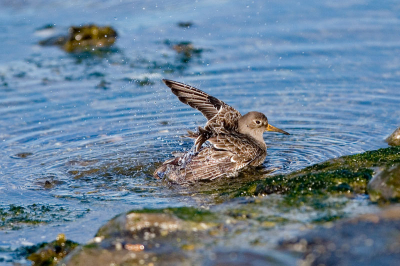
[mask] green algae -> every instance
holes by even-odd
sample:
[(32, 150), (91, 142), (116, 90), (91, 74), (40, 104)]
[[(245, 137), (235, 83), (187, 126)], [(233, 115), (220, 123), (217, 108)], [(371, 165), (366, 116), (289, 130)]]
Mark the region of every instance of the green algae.
[(0, 230), (18, 230), (25, 226), (34, 226), (40, 224), (45, 224), (54, 222), (59, 221), (71, 220), (80, 217), (89, 211), (87, 210), (78, 211), (76, 210), (72, 211), (68, 210), (64, 207), (60, 206), (45, 205), (39, 204), (33, 204), (25, 206), (19, 206), (11, 204), (7, 207), (0, 208)]
[(185, 221), (202, 222), (208, 222), (217, 220), (217, 215), (208, 210), (200, 209), (192, 207), (175, 207), (175, 208), (153, 209), (149, 209), (135, 210), (128, 213), (162, 213), (175, 215), (177, 217)]
[(117, 37), (117, 33), (112, 27), (108, 26), (101, 27), (96, 25), (90, 24), (92, 25), (75, 26), (69, 27), (69, 34), (66, 36), (58, 36), (49, 38), (45, 40), (40, 41), (39, 44), (45, 46), (55, 45), (60, 47), (69, 53), (84, 52), (105, 49), (113, 45)]
[(303, 203), (319, 197), (334, 196), (338, 196), (343, 195), (351, 198), (357, 194), (367, 194), (367, 184), (372, 177), (374, 172), (373, 168), (380, 167), (387, 167), (395, 163), (400, 162), (400, 147), (391, 147), (349, 156), (345, 156), (322, 163), (314, 165), (290, 174), (273, 176), (261, 180), (250, 182), (234, 193), (231, 194), (232, 197), (251, 196), (277, 194), (283, 194), (285, 197), (285, 202), (290, 205), (298, 206)]
[(20, 253), (25, 257), (36, 265), (41, 266), (52, 266), (57, 264), (63, 258), (67, 255), (79, 245), (78, 243), (71, 241), (66, 239), (64, 234), (59, 234), (56, 239), (56, 240), (50, 243), (43, 242), (36, 245), (24, 248)]
[(179, 218), (186, 221), (201, 222), (209, 222), (214, 221), (217, 219), (217, 215), (208, 210), (199, 209), (191, 207), (182, 207), (178, 208), (166, 208), (167, 212), (171, 212)]
[(46, 222), (40, 218), (46, 215), (50, 211), (49, 206), (40, 206), (33, 204), (34, 205), (29, 205), (25, 207), (13, 205), (11, 205), (7, 208), (0, 208), (0, 229), (10, 229), (15, 230), (20, 229), (22, 225), (35, 225)]
[(397, 202), (400, 200), (400, 163), (398, 163), (384, 169), (379, 169), (379, 171), (369, 183), (368, 186), (368, 194), (370, 195), (370, 199), (374, 202), (384, 203)]
[[(360, 168), (369, 168), (381, 166), (386, 166), (393, 163), (400, 162), (400, 147), (391, 147), (387, 148), (383, 148), (358, 154), (345, 156), (338, 158), (330, 160), (321, 164), (317, 164), (306, 168), (298, 172), (302, 173), (312, 171), (325, 171), (337, 169), (343, 169), (347, 168), (352, 170), (356, 170)], [(296, 172), (290, 175), (295, 175), (297, 172)]]

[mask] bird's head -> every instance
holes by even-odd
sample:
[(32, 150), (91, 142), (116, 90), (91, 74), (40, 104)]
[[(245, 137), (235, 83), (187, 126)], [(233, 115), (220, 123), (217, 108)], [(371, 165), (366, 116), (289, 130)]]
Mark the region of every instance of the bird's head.
[(262, 113), (253, 111), (248, 113), (240, 118), (238, 124), (239, 129), (238, 127), (240, 133), (249, 135), (260, 141), (264, 143), (263, 137), (262, 136), (265, 131), (270, 131), (282, 133), (287, 135), (291, 135), (289, 133), (285, 131), (275, 127), (269, 124), (268, 121), (267, 117)]

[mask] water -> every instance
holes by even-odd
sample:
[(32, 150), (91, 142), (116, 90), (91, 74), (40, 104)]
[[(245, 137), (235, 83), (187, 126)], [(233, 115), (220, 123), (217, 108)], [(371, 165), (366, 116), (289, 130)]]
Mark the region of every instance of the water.
[[(38, 225), (22, 225), (0, 230), (0, 250), (6, 252), (22, 245), (54, 240), (58, 233), (63, 232), (71, 239), (82, 243), (90, 239), (101, 225), (117, 214), (135, 208), (154, 208), (170, 206), (206, 206), (213, 203), (209, 196), (196, 193), (192, 190), (172, 187), (153, 179), (151, 175), (158, 164), (175, 152), (191, 148), (191, 141), (180, 137), (188, 130), (204, 124), (205, 120), (200, 113), (180, 103), (161, 82), (162, 78), (177, 80), (197, 87), (235, 107), (242, 113), (255, 110), (265, 113), (271, 124), (290, 132), (290, 137), (269, 132), (264, 135), (269, 155), (264, 166), (275, 173), (287, 173), (332, 158), (388, 146), (382, 140), (399, 126), (400, 108), (400, 60), (397, 56), (400, 51), (399, 18), (400, 4), (396, 1), (301, 1), (237, 2), (213, 1), (170, 1), (166, 2), (148, 1), (55, 1), (49, 2), (37, 0), (28, 3), (21, 1), (0, 1), (0, 37), (2, 44), (0, 51), (0, 208), (8, 209), (10, 204), (27, 208), (33, 204), (61, 210), (53, 217), (40, 213), (36, 218), (45, 222)], [(69, 26), (89, 23), (113, 26), (120, 35), (114, 47), (104, 53), (71, 55), (56, 47), (42, 47), (36, 44), (52, 34), (65, 33)], [(189, 41), (202, 52), (188, 59), (174, 51), (167, 41), (174, 43)], [(191, 28), (178, 27), (177, 22), (194, 22)], [(56, 25), (53, 29), (42, 30), (48, 24)]]

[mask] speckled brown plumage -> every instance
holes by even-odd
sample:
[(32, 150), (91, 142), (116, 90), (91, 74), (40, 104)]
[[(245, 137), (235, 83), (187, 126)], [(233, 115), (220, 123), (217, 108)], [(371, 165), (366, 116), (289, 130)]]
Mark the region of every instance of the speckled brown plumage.
[(178, 98), (182, 102), (200, 111), (208, 120), (204, 128), (199, 127), (197, 132), (188, 131), (190, 137), (196, 139), (193, 151), (187, 153), (183, 156), (167, 161), (155, 171), (154, 176), (157, 178), (167, 178), (178, 183), (202, 180), (212, 180), (224, 176), (236, 175), (237, 171), (249, 165), (256, 166), (262, 164), (266, 157), (267, 153), (267, 148), (262, 136), (264, 131), (274, 131), (289, 135), (289, 133), (268, 124), (268, 119), (264, 114), (257, 112), (250, 112), (243, 116), (234, 108), (214, 97), (202, 91), (188, 85), (182, 83), (169, 80), (163, 80), (164, 82)]

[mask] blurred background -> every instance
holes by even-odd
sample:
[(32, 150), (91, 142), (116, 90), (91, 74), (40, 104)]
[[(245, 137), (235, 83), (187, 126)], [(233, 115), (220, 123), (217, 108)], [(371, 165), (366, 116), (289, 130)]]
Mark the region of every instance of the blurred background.
[[(190, 190), (170, 187), (152, 178), (152, 173), (159, 163), (171, 157), (171, 152), (189, 149), (193, 142), (180, 136), (204, 124), (206, 120), (200, 113), (179, 102), (160, 79), (165, 78), (187, 83), (215, 96), (244, 113), (255, 110), (265, 113), (271, 124), (290, 132), (290, 137), (273, 133), (264, 135), (269, 154), (262, 175), (291, 172), (332, 158), (388, 146), (383, 140), (400, 124), (400, 57), (400, 3), (396, 1), (345, 0), (341, 1), (121, 1), (40, 1), (13, 1), (1, 0), (0, 7), (0, 207), (4, 215), (0, 225), (0, 257), (10, 260), (16, 247), (53, 240), (59, 232), (66, 233), (67, 237), (83, 243), (89, 240), (103, 223), (117, 214), (131, 209), (173, 206), (207, 206), (213, 203), (209, 195), (197, 194)], [(10, 223), (9, 212), (17, 213)], [(87, 36), (80, 34), (92, 26)], [(96, 33), (105, 32), (100, 38)], [(86, 41), (83, 48), (78, 45)]]

